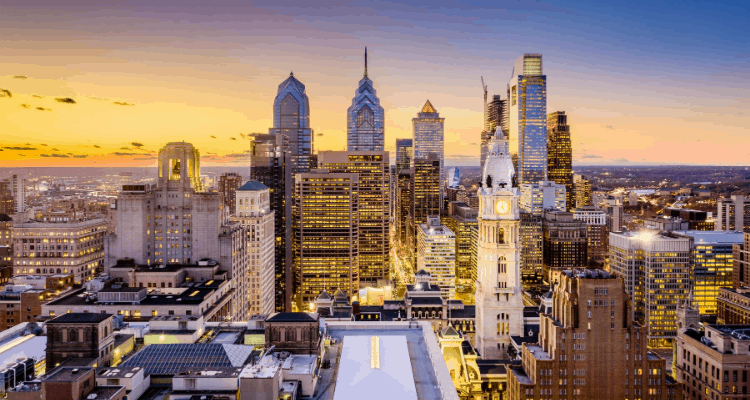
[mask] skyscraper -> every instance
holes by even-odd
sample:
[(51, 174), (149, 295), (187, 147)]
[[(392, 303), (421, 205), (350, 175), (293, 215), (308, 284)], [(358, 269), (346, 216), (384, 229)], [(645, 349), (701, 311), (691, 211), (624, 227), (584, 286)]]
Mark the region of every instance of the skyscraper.
[(542, 71), (542, 54), (525, 54), (516, 60), (508, 86), (509, 118), (509, 136), (518, 142), (518, 183), (532, 183), (547, 179), (547, 124), (546, 101), (546, 77)]
[(235, 192), (242, 184), (242, 179), (240, 175), (236, 173), (231, 172), (220, 175), (218, 182), (218, 191), (222, 197), (222, 200), (230, 215), (234, 214), (236, 210), (236, 203)]
[(424, 158), (414, 159), (414, 178), (412, 207), (412, 211), (411, 215), (414, 220), (413, 226), (416, 228), (419, 224), (427, 222), (427, 217), (432, 216), (439, 216), (441, 205), (442, 180), (440, 179), (441, 169), (441, 162), (436, 153), (431, 153)]
[[(428, 99), (417, 117), (412, 119), (413, 125), (413, 137), (414, 155), (412, 164), (415, 169), (415, 180), (419, 172), (418, 164), (426, 164), (430, 167), (437, 167), (438, 173), (436, 189), (438, 191), (435, 205), (431, 203), (423, 205), (430, 213), (434, 208), (439, 212), (442, 201), (442, 193), (444, 182), (444, 121)], [(415, 192), (422, 192), (428, 190), (426, 187), (421, 187), (420, 184), (415, 183)], [(426, 223), (426, 219), (422, 219), (420, 215), (414, 215), (418, 218), (417, 223)], [(422, 181), (434, 185), (432, 178)], [(438, 215), (436, 213), (428, 215)]]
[(572, 213), (561, 211), (544, 211), (542, 215), (543, 231), (543, 279), (552, 284), (558, 279), (557, 274), (566, 269), (584, 267), (588, 266), (588, 249), (587, 226), (583, 221), (575, 220)]
[(592, 205), (592, 190), (591, 181), (585, 178), (585, 176), (576, 174), (574, 177), (574, 185), (575, 203), (575, 207), (579, 208)]
[(300, 173), (295, 176), (294, 233), (293, 255), (295, 275), (295, 299), (299, 310), (305, 309), (325, 290), (333, 294), (338, 288), (351, 295), (359, 289), (359, 175), (354, 173), (332, 173), (322, 169), (314, 169), (307, 173)]
[(358, 195), (359, 201), (359, 277), (361, 285), (377, 286), (379, 280), (387, 279), (390, 250), (390, 192), (389, 153), (382, 151), (320, 151), (318, 155), (319, 168), (327, 170), (332, 173), (355, 173), (359, 175)]
[(245, 227), (246, 241), (248, 257), (248, 282), (247, 286), (248, 306), (248, 316), (259, 315), (269, 315), (275, 311), (275, 273), (274, 250), (275, 245), (274, 212), (270, 207), (270, 189), (259, 181), (249, 181), (235, 191), (237, 208), (232, 219), (239, 222)]
[(523, 310), (522, 287), (520, 269), (520, 255), (521, 247), (519, 241), (520, 220), (518, 203), (519, 193), (518, 188), (512, 186), (515, 173), (510, 155), (508, 141), (506, 135), (496, 135), (492, 140), (482, 177), (483, 186), (478, 189), (480, 200), (478, 222), (479, 237), (477, 254), (478, 266), (478, 274), (475, 298), (476, 302), (476, 346), (485, 359), (507, 358), (512, 336), (522, 336), (523, 324)]
[(414, 170), (410, 168), (406, 168), (399, 171), (397, 179), (396, 210), (395, 222), (397, 231), (397, 238), (406, 249), (413, 252), (413, 246), (409, 246), (413, 242), (412, 238), (415, 233), (415, 228), (413, 225), (413, 217), (411, 213), (413, 212), (413, 200)]
[(284, 136), (283, 147), (288, 147), (291, 154), (292, 174), (306, 172), (315, 165), (312, 161), (314, 149), (314, 138), (313, 131), (310, 127), (309, 102), (304, 85), (290, 73), (289, 77), (279, 85), (273, 107), (274, 125), (269, 131), (270, 133)]
[(294, 192), (291, 171), (291, 154), (288, 148), (284, 146), (284, 135), (258, 134), (252, 139), (250, 152), (251, 164), (251, 180), (261, 182), (270, 189), (270, 207), (274, 211), (275, 245), (275, 305), (277, 311), (291, 311), (293, 292), (292, 245), (292, 199)]
[(750, 198), (743, 195), (732, 195), (730, 199), (720, 199), (717, 203), (717, 211), (714, 230), (721, 231), (741, 231), (750, 232)]
[(424, 270), (430, 274), (430, 284), (439, 286), (442, 298), (452, 299), (455, 298), (455, 255), (455, 234), (449, 229), (441, 224), (439, 217), (429, 217), (427, 223), (419, 224), (417, 231), (417, 270)]
[(414, 152), (413, 143), (413, 139), (402, 138), (400, 139), (396, 139), (396, 174), (400, 173), (401, 170), (411, 168), (412, 161)]
[(473, 300), (474, 288), (477, 277), (476, 250), (477, 242), (473, 240), (473, 232), (477, 227), (477, 211), (464, 203), (456, 202), (452, 202), (449, 206), (449, 212), (447, 216), (443, 218), (443, 224), (455, 234), (455, 272), (457, 285), (456, 289), (457, 293), (463, 293)]
[(548, 162), (547, 179), (555, 182), (559, 184), (565, 185), (568, 210), (562, 211), (569, 211), (575, 207), (575, 198), (573, 182), (572, 161), (572, 149), (570, 135), (570, 128), (567, 122), (567, 116), (564, 111), (558, 111), (547, 115), (547, 152)]
[(373, 82), (368, 78), (368, 63), (367, 48), (365, 48), (364, 63), (364, 77), (360, 80), (355, 96), (352, 100), (352, 104), (347, 111), (347, 149), (350, 151), (383, 151), (384, 147), (384, 110), (373, 86)]
[(536, 183), (528, 183), (519, 185), (520, 189), (520, 200), (519, 204), (522, 210), (537, 216), (541, 216), (543, 211), (551, 209), (565, 211), (566, 207), (566, 186), (552, 181), (541, 181)]

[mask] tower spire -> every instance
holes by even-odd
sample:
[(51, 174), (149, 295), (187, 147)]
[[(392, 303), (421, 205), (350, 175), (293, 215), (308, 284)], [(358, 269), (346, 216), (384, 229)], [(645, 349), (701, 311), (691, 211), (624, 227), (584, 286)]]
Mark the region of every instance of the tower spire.
[(367, 51), (367, 47), (365, 47), (364, 56), (364, 77), (368, 77), (368, 60)]

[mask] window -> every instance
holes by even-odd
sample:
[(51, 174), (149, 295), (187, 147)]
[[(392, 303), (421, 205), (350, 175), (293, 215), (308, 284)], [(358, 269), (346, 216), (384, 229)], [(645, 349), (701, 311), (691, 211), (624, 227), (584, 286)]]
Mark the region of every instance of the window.
[(188, 379), (185, 379), (185, 388), (189, 390), (197, 388), (196, 387), (196, 379), (192, 378)]

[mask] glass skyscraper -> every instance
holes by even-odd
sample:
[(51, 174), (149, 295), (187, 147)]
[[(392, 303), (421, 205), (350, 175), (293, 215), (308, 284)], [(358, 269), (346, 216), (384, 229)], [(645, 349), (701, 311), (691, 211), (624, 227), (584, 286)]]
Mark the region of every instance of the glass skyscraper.
[(517, 141), (518, 167), (518, 183), (534, 183), (547, 179), (547, 124), (546, 101), (546, 76), (542, 74), (542, 54), (525, 54), (516, 60), (508, 87), (509, 118), (510, 138)]
[(379, 99), (373, 86), (373, 82), (368, 78), (367, 51), (365, 47), (364, 70), (364, 76), (359, 82), (359, 86), (353, 99), (352, 104), (347, 111), (347, 147), (348, 151), (383, 151), (384, 147), (384, 110), (380, 103)]
[[(439, 214), (440, 207), (442, 203), (444, 179), (444, 121), (428, 99), (416, 118), (413, 118), (413, 158), (412, 165), (415, 170), (415, 180), (417, 176), (422, 176), (421, 182), (426, 185), (435, 185), (435, 187), (420, 187), (419, 181), (414, 183), (415, 203), (422, 203), (421, 194), (430, 199), (436, 199), (438, 204), (419, 204), (418, 208), (423, 208), (423, 212), (415, 212), (415, 224), (426, 223), (426, 216)], [(435, 177), (429, 177), (424, 174), (434, 171), (439, 175)], [(433, 191), (436, 196), (426, 194)]]
[(411, 168), (411, 165), (414, 151), (413, 146), (413, 139), (396, 139), (396, 174), (398, 174), (401, 170)]
[(284, 147), (288, 147), (291, 153), (292, 169), (291, 174), (306, 172), (314, 166), (312, 158), (313, 152), (313, 131), (310, 127), (309, 102), (304, 85), (290, 73), (289, 77), (279, 85), (273, 108), (274, 120), (274, 126), (270, 129), (270, 133), (284, 136), (283, 141)]
[(548, 163), (548, 179), (559, 184), (565, 185), (566, 191), (566, 203), (569, 210), (575, 208), (575, 199), (572, 166), (572, 149), (570, 135), (570, 128), (567, 122), (567, 116), (563, 110), (548, 114), (547, 123), (547, 133), (548, 139), (547, 143)]

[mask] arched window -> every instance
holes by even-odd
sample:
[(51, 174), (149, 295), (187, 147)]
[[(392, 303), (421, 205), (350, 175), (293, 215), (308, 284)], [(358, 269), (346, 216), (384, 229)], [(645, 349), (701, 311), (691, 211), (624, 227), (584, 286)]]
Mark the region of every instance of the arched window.
[(68, 342), (78, 342), (79, 340), (78, 334), (78, 330), (74, 329), (70, 329), (68, 332)]
[(500, 244), (504, 244), (505, 242), (505, 236), (504, 229), (502, 228), (498, 228), (497, 231), (497, 243)]
[(500, 256), (498, 259), (498, 273), (501, 274), (505, 274), (507, 271), (506, 259), (504, 256)]

